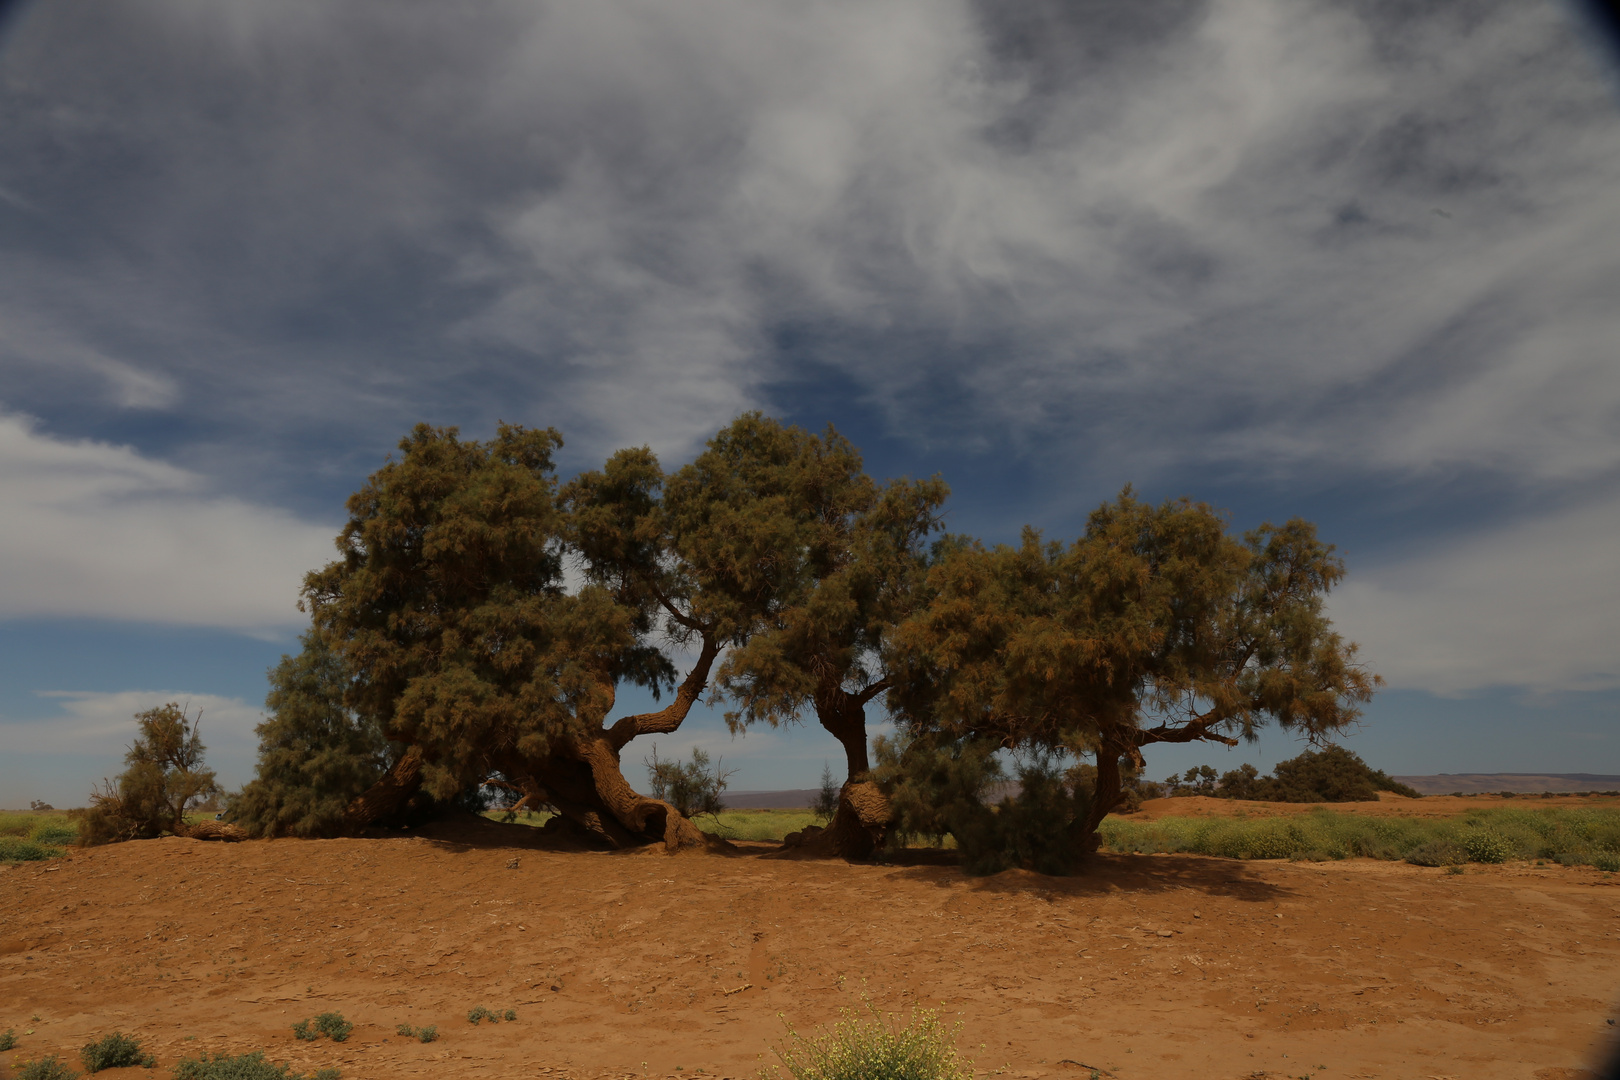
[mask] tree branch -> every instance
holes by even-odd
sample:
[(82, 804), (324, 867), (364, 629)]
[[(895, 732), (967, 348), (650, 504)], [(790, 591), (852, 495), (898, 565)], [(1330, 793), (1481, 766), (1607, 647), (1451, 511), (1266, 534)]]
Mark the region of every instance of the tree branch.
[(698, 624), (703, 643), (698, 660), (678, 689), (673, 702), (658, 712), (623, 717), (614, 723), (607, 733), (607, 740), (618, 751), (639, 735), (669, 733), (677, 730), (706, 687), (711, 669), (719, 651), (719, 645), (712, 633)]

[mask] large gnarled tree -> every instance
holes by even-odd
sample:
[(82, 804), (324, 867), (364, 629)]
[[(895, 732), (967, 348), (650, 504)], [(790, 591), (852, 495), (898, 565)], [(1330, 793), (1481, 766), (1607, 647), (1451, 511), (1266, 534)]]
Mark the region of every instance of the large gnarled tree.
[(1297, 519), (1234, 537), (1210, 507), (1183, 500), (1152, 507), (1126, 492), (1090, 515), (1084, 534), (1070, 546), (1044, 542), (1028, 528), (1020, 546), (988, 549), (969, 541), (948, 546), (929, 573), (929, 601), (894, 635), (891, 707), (911, 733), (996, 740), (1001, 746), (1095, 753), (1095, 789), (1069, 826), (1070, 842), (1081, 852), (1095, 850), (1099, 823), (1121, 800), (1121, 763), (1140, 768), (1145, 745), (1202, 741), (1234, 746), (1269, 721), (1317, 741), (1352, 723), (1378, 681), (1355, 662), (1355, 647), (1333, 631), (1322, 609), (1324, 595), (1343, 577), (1344, 566), (1308, 523)]
[(608, 722), (621, 682), (662, 690), (675, 686), (675, 668), (653, 639), (655, 610), (645, 596), (591, 580), (573, 594), (563, 588), (563, 562), (574, 527), (559, 500), (551, 454), (562, 442), (556, 432), (502, 424), (488, 444), (461, 440), (455, 430), (419, 425), (400, 445), (401, 457), (380, 469), (348, 502), (350, 518), (337, 541), (342, 558), (307, 577), (304, 594), (319, 633), (341, 659), (350, 679), (344, 703), (407, 748), (387, 775), (350, 808), (351, 828), (390, 814), (419, 786), (441, 799), (450, 797), (496, 772), (555, 807), (564, 818), (602, 845), (623, 847), (659, 841), (672, 848), (703, 844), (703, 835), (671, 806), (636, 792), (619, 771), (620, 751), (639, 733), (674, 730), (703, 688), (712, 654), (685, 680), (669, 709)]

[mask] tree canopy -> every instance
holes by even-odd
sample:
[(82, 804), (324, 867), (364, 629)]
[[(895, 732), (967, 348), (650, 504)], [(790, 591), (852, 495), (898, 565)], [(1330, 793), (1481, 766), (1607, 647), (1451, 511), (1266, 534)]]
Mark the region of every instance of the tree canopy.
[(899, 627), (893, 648), (897, 682), (889, 703), (912, 736), (931, 732), (993, 740), (1003, 746), (1095, 755), (1096, 773), (1088, 808), (1071, 821), (1071, 840), (1081, 848), (1095, 847), (1096, 826), (1121, 798), (1121, 764), (1139, 769), (1147, 744), (1203, 741), (1235, 745), (1269, 721), (1311, 739), (1323, 739), (1353, 722), (1376, 681), (1355, 662), (1355, 648), (1333, 631), (1321, 608), (1324, 595), (1344, 575), (1343, 565), (1307, 522), (1296, 519), (1234, 537), (1211, 507), (1184, 499), (1149, 506), (1128, 490), (1090, 514), (1085, 533), (1070, 545), (1044, 542), (1037, 531), (1026, 528), (1021, 545), (990, 548), (958, 538), (941, 545), (928, 577), (929, 601)]

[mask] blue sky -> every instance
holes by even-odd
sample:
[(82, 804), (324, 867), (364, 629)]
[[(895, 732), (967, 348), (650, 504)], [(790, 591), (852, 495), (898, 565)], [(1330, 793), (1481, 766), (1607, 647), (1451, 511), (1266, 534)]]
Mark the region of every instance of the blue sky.
[[(1314, 519), (1351, 568), (1329, 611), (1389, 683), (1346, 744), (1391, 773), (1620, 770), (1620, 281), (1620, 88), (1610, 52), (1573, 5), (1534, 2), (897, 0), (463, 5), (135, 1), (90, 12), (65, 0), (34, 0), (0, 25), (0, 805), (81, 804), (91, 782), (117, 771), (135, 711), (176, 698), (201, 709), (212, 759), (229, 785), (249, 777), (267, 670), (294, 643), (300, 575), (330, 557), (345, 498), (420, 419), (486, 436), (499, 418), (562, 430), (564, 473), (594, 466), (618, 446), (648, 444), (675, 467), (742, 409), (845, 432), (878, 476), (942, 474), (953, 486), (949, 528), (1001, 542), (1029, 522), (1060, 538), (1127, 482), (1152, 499), (1189, 495), (1228, 509), (1235, 528), (1298, 515)], [(660, 753), (701, 745), (725, 757), (738, 789), (812, 786), (837, 746), (815, 727), (728, 738), (715, 714), (695, 717)], [(1150, 776), (1202, 763), (1271, 765), (1300, 748), (1275, 736), (1254, 747), (1150, 750)]]

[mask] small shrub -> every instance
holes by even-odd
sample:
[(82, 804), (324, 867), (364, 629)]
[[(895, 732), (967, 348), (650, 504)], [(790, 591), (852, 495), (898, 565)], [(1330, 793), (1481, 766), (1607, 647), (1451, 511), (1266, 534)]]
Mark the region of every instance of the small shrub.
[(340, 1013), (327, 1012), (318, 1015), (311, 1020), (303, 1020), (293, 1025), (293, 1031), (296, 1038), (303, 1041), (316, 1041), (322, 1034), (337, 1042), (344, 1042), (353, 1030), (353, 1025), (347, 1022)]
[(475, 1025), (479, 1024), (483, 1019), (488, 1019), (494, 1022), (498, 1022), (500, 1018), (499, 1015), (483, 1006), (478, 1006), (468, 1012), (467, 1019)]
[[(954, 1031), (946, 1029), (935, 1012), (914, 1009), (909, 1023), (900, 1027), (897, 1017), (885, 1017), (867, 1001), (864, 1017), (855, 1009), (841, 1010), (842, 1019), (828, 1032), (818, 1037), (806, 1037), (788, 1026), (786, 1045), (772, 1048), (792, 1080), (972, 1080), (971, 1062), (965, 1061), (954, 1047)], [(768, 1066), (763, 1075), (768, 1080), (779, 1078), (779, 1069)]]
[(66, 852), (60, 847), (44, 844), (31, 839), (6, 836), (0, 836), (0, 862), (42, 861), (62, 856)]
[(155, 1059), (142, 1053), (140, 1043), (138, 1039), (115, 1032), (94, 1043), (87, 1045), (80, 1050), (81, 1060), (88, 1072), (93, 1073), (106, 1069), (143, 1065), (149, 1068), (155, 1067)]
[(8, 1029), (0, 1035), (0, 1052), (12, 1050), (16, 1045), (16, 1037), (14, 1029)]
[(401, 1024), (396, 1027), (396, 1034), (406, 1037), (410, 1037), (414, 1035), (414, 1030), (410, 1024)]
[(353, 1030), (353, 1025), (345, 1020), (340, 1013), (332, 1012), (326, 1012), (316, 1016), (314, 1022), (316, 1029), (336, 1042), (344, 1042)]
[(76, 1080), (81, 1074), (71, 1068), (53, 1054), (44, 1058), (25, 1062), (13, 1073), (13, 1080)]
[(430, 1043), (436, 1041), (438, 1035), (436, 1026), (426, 1026), (416, 1030), (416, 1036), (421, 1043)]
[(516, 1021), (517, 1015), (514, 1009), (507, 1009), (503, 1014), (503, 1018), (505, 1021), (512, 1022)]
[(734, 770), (723, 770), (718, 763), (712, 763), (708, 753), (694, 747), (691, 761), (686, 763), (659, 760), (655, 747), (651, 756), (645, 763), (655, 798), (669, 803), (683, 816), (689, 818), (699, 815), (717, 815), (725, 809), (722, 795)]
[(1462, 848), (1466, 851), (1469, 861), (1481, 863), (1501, 863), (1507, 861), (1513, 854), (1512, 846), (1507, 839), (1496, 832), (1484, 829), (1476, 829), (1465, 835), (1462, 842)]
[[(261, 1052), (255, 1051), (234, 1057), (221, 1054), (211, 1058), (206, 1054), (200, 1059), (183, 1059), (175, 1067), (172, 1080), (306, 1080), (303, 1074), (294, 1072), (288, 1064), (274, 1064), (265, 1060)], [(340, 1074), (336, 1068), (326, 1068), (316, 1071), (308, 1080), (339, 1080)]]
[(1591, 864), (1596, 868), (1603, 871), (1612, 872), (1620, 871), (1620, 855), (1605, 852), (1596, 854), (1592, 857)]

